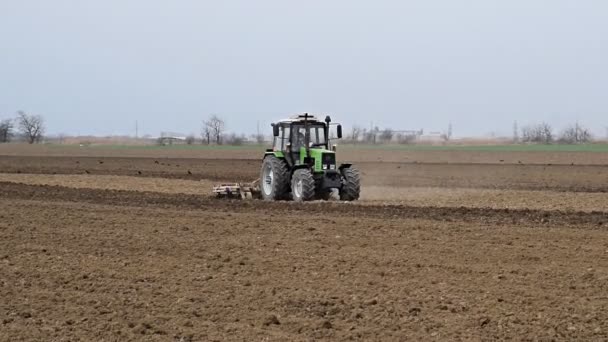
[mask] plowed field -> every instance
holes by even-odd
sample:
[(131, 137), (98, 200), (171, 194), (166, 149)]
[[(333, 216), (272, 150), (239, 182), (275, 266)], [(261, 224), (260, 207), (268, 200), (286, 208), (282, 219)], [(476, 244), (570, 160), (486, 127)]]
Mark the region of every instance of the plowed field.
[(250, 181), (258, 176), (259, 162), (252, 158), (221, 159), (215, 155), (153, 155), (148, 151), (138, 158), (133, 151), (104, 152), (101, 156), (73, 154), (47, 156), (13, 152), (4, 147), (0, 156), (0, 341), (299, 341), (322, 340), (562, 340), (603, 341), (608, 339), (608, 170), (604, 161), (589, 154), (551, 155), (550, 163), (537, 154), (471, 155), (441, 156), (438, 161), (410, 160), (388, 154), (376, 161), (370, 150), (354, 158), (363, 173), (363, 200), (352, 204), (337, 201), (304, 203), (218, 200), (209, 195), (210, 186), (217, 181)]

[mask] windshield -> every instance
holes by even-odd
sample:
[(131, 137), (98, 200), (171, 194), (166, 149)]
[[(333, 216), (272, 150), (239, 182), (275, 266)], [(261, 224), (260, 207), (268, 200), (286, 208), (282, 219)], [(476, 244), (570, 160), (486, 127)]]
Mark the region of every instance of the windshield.
[[(314, 145), (323, 145), (326, 143), (325, 138), (324, 125), (320, 125), (309, 125), (310, 135), (310, 142)], [(293, 133), (293, 141), (295, 145), (299, 147), (304, 146), (305, 134), (306, 130), (304, 125), (295, 124), (292, 125)]]

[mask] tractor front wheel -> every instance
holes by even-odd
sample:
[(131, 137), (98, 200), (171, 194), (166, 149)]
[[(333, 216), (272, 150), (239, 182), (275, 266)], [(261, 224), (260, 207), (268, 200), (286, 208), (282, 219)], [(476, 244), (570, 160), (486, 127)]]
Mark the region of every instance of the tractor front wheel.
[(289, 171), (284, 161), (272, 155), (264, 158), (261, 171), (260, 184), (262, 199), (269, 201), (286, 199), (289, 191)]
[(292, 197), (294, 201), (299, 202), (305, 201), (309, 201), (313, 199), (315, 195), (315, 182), (311, 172), (307, 169), (299, 169), (294, 172), (292, 179)]
[(341, 170), (342, 176), (342, 187), (339, 192), (340, 196), (340, 200), (345, 201), (354, 201), (359, 199), (360, 193), (360, 178), (359, 171), (352, 167), (346, 167)]

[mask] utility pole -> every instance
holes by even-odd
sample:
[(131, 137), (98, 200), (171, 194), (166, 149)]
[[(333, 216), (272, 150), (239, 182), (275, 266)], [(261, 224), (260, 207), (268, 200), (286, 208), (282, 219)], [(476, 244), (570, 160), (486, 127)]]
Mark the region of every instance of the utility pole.
[(135, 128), (135, 138), (137, 141), (138, 137), (138, 122), (136, 119)]
[(452, 123), (450, 120), (448, 127), (447, 135), (447, 139), (450, 140), (452, 136), (453, 131), (452, 133), (453, 126), (452, 128)]

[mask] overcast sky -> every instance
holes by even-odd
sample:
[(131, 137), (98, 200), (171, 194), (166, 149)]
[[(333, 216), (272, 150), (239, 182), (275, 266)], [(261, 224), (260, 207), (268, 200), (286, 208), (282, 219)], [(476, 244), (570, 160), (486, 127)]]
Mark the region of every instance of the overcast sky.
[(213, 113), (225, 118), (229, 131), (254, 132), (258, 121), (267, 132), (272, 121), (297, 112), (328, 113), (348, 126), (354, 124), (406, 129), (445, 130), (451, 120), (456, 136), (485, 135), (492, 132), (511, 136), (514, 119), (521, 125), (546, 120), (558, 128), (577, 120), (594, 128), (596, 134), (605, 135), (608, 122), (608, 0), (436, 0), (403, 1), (310, 0), (304, 1), (272, 0), (178, 0), (174, 1), (144, 0), (0, 0), (0, 120), (21, 110), (45, 116), (50, 133), (87, 134), (134, 134), (136, 119), (141, 133), (158, 135), (160, 131), (199, 132), (202, 119)]

